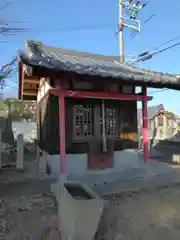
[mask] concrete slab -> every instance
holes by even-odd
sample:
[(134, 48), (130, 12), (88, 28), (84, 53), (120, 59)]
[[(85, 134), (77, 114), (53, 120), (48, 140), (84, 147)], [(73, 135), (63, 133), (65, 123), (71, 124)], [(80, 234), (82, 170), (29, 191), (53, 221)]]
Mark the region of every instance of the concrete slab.
[(127, 167), (119, 169), (109, 169), (98, 171), (89, 172), (85, 175), (77, 176), (69, 175), (68, 178), (70, 180), (77, 180), (86, 182), (89, 184), (95, 184), (106, 183), (110, 182), (121, 181), (131, 179), (140, 178), (170, 171), (172, 170), (172, 167), (164, 163), (150, 159), (147, 163), (144, 163), (143, 160), (139, 160), (138, 166), (134, 167)]
[[(177, 168), (168, 164), (153, 160), (149, 160), (146, 164), (141, 159), (137, 168), (126, 168), (119, 170), (114, 169), (101, 171), (95, 171), (91, 172), (86, 175), (77, 177), (71, 176), (68, 180), (72, 180), (85, 182), (93, 188), (99, 195), (103, 195), (141, 188), (149, 187), (159, 185), (176, 183), (180, 182), (180, 168)], [(50, 184), (59, 179), (38, 172), (37, 165), (33, 162), (26, 162), (25, 170), (27, 168), (28, 170), (23, 173), (14, 170), (10, 171), (10, 170), (5, 171), (0, 174), (0, 184), (5, 190), (1, 192), (1, 196), (6, 195), (17, 194), (21, 195), (33, 193), (33, 192), (37, 193), (50, 192)]]
[(146, 164), (142, 160), (137, 168), (127, 168), (119, 170), (118, 171), (114, 169), (94, 172), (89, 173), (84, 176), (75, 177), (71, 176), (71, 180), (80, 181), (85, 182), (94, 188), (94, 189), (99, 195), (103, 195), (110, 194), (114, 192), (119, 192), (128, 190), (136, 188), (140, 188), (152, 185), (152, 186), (158, 184), (158, 185), (170, 183), (173, 181), (180, 181), (180, 169), (178, 170), (174, 168), (170, 165), (154, 160), (149, 160)]
[(171, 171), (173, 172), (159, 174), (152, 176), (140, 178), (135, 179), (131, 180), (120, 181), (120, 182), (109, 183), (105, 185), (98, 185), (94, 186), (94, 190), (101, 196), (104, 196), (114, 194), (120, 194), (128, 192), (135, 192), (142, 191), (145, 189), (149, 191), (161, 187), (177, 185), (180, 185), (180, 173), (177, 174), (175, 171)]

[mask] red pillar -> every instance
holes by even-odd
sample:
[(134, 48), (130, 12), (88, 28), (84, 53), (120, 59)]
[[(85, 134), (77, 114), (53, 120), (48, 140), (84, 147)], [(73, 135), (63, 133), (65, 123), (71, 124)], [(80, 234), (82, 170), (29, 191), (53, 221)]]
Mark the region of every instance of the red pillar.
[[(144, 157), (144, 162), (147, 162), (148, 160), (148, 121), (147, 106), (147, 100), (143, 100), (145, 101), (142, 101), (142, 114), (143, 126), (142, 133), (143, 137), (143, 141)], [(142, 92), (144, 96), (147, 96), (147, 89), (146, 87), (142, 87)]]
[(60, 147), (60, 175), (62, 176), (66, 176), (66, 155), (65, 138), (65, 104), (64, 95), (62, 94), (60, 94), (59, 99), (59, 125)]

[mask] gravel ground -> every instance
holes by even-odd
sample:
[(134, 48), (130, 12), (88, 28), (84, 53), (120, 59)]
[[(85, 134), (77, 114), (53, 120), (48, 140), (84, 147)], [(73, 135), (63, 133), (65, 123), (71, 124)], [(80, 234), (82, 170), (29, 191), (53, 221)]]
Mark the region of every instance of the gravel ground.
[(178, 240), (180, 235), (180, 214), (179, 216), (180, 208), (179, 200), (180, 198), (180, 187), (175, 187), (167, 188), (156, 191), (152, 193), (145, 193), (131, 194), (128, 196), (123, 197), (123, 195), (120, 197), (112, 197), (110, 201), (111, 201), (109, 208), (105, 211), (101, 221), (100, 227), (97, 238), (99, 240), (108, 240), (112, 239), (121, 240), (169, 240), (169, 239)]
[[(95, 239), (99, 240), (160, 240), (179, 239), (180, 233), (180, 206), (179, 202), (180, 196), (180, 187), (176, 186), (176, 187), (167, 188), (152, 192), (147, 193), (141, 192), (127, 195), (113, 196), (109, 197), (110, 204), (103, 214), (98, 232)], [(29, 197), (13, 198), (0, 199), (0, 240), (51, 240), (60, 240), (59, 233), (57, 229), (57, 210), (53, 201), (50, 197), (41, 194), (37, 194)]]
[(57, 222), (56, 209), (51, 199), (47, 197), (44, 197), (40, 194), (25, 198), (22, 197), (17, 199), (1, 199), (0, 204), (0, 240), (44, 240), (48, 239), (59, 240), (59, 234), (57, 230)]

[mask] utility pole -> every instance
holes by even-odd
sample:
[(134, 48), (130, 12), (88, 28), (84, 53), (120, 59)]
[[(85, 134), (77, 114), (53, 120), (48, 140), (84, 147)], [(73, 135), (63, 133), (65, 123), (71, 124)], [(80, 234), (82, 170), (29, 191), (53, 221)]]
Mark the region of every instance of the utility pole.
[[(120, 63), (124, 63), (124, 38), (123, 34), (124, 32), (124, 28), (128, 28), (135, 31), (136, 32), (140, 32), (140, 21), (136, 19), (138, 14), (140, 10), (146, 6), (146, 4), (141, 4), (141, 1), (135, 0), (119, 0), (119, 23), (118, 30), (119, 34), (119, 38), (120, 56)], [(124, 14), (124, 10), (126, 10), (126, 14)]]
[(120, 0), (119, 5), (119, 37), (120, 53), (120, 63), (124, 63), (124, 46), (123, 31), (124, 28), (123, 23), (123, 0)]

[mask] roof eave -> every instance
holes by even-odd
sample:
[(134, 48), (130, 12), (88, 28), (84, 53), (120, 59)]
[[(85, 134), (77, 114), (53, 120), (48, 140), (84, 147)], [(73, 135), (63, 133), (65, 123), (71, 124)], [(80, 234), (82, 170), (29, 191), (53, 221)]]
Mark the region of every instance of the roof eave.
[[(53, 61), (52, 57), (44, 56), (40, 49), (42, 45), (41, 43), (32, 41), (27, 41), (26, 44), (25, 51), (18, 52), (20, 58), (24, 63), (33, 67), (44, 68), (48, 69), (51, 71), (59, 71), (74, 72), (81, 75), (98, 76), (104, 78), (112, 78), (117, 80), (124, 81), (125, 84), (131, 82), (131, 85), (145, 86), (149, 87), (160, 88), (170, 88), (176, 90), (180, 90), (180, 80), (176, 76), (170, 75), (165, 75), (161, 73), (157, 73), (150, 71), (145, 70), (132, 67), (125, 64), (125, 65), (114, 63), (114, 67), (107, 67), (105, 69), (100, 65), (96, 67), (93, 65), (94, 67), (81, 64), (81, 63), (73, 65), (72, 63), (65, 62), (55, 59)], [(115, 72), (113, 71), (118, 70)], [(123, 69), (123, 71), (120, 70)]]

